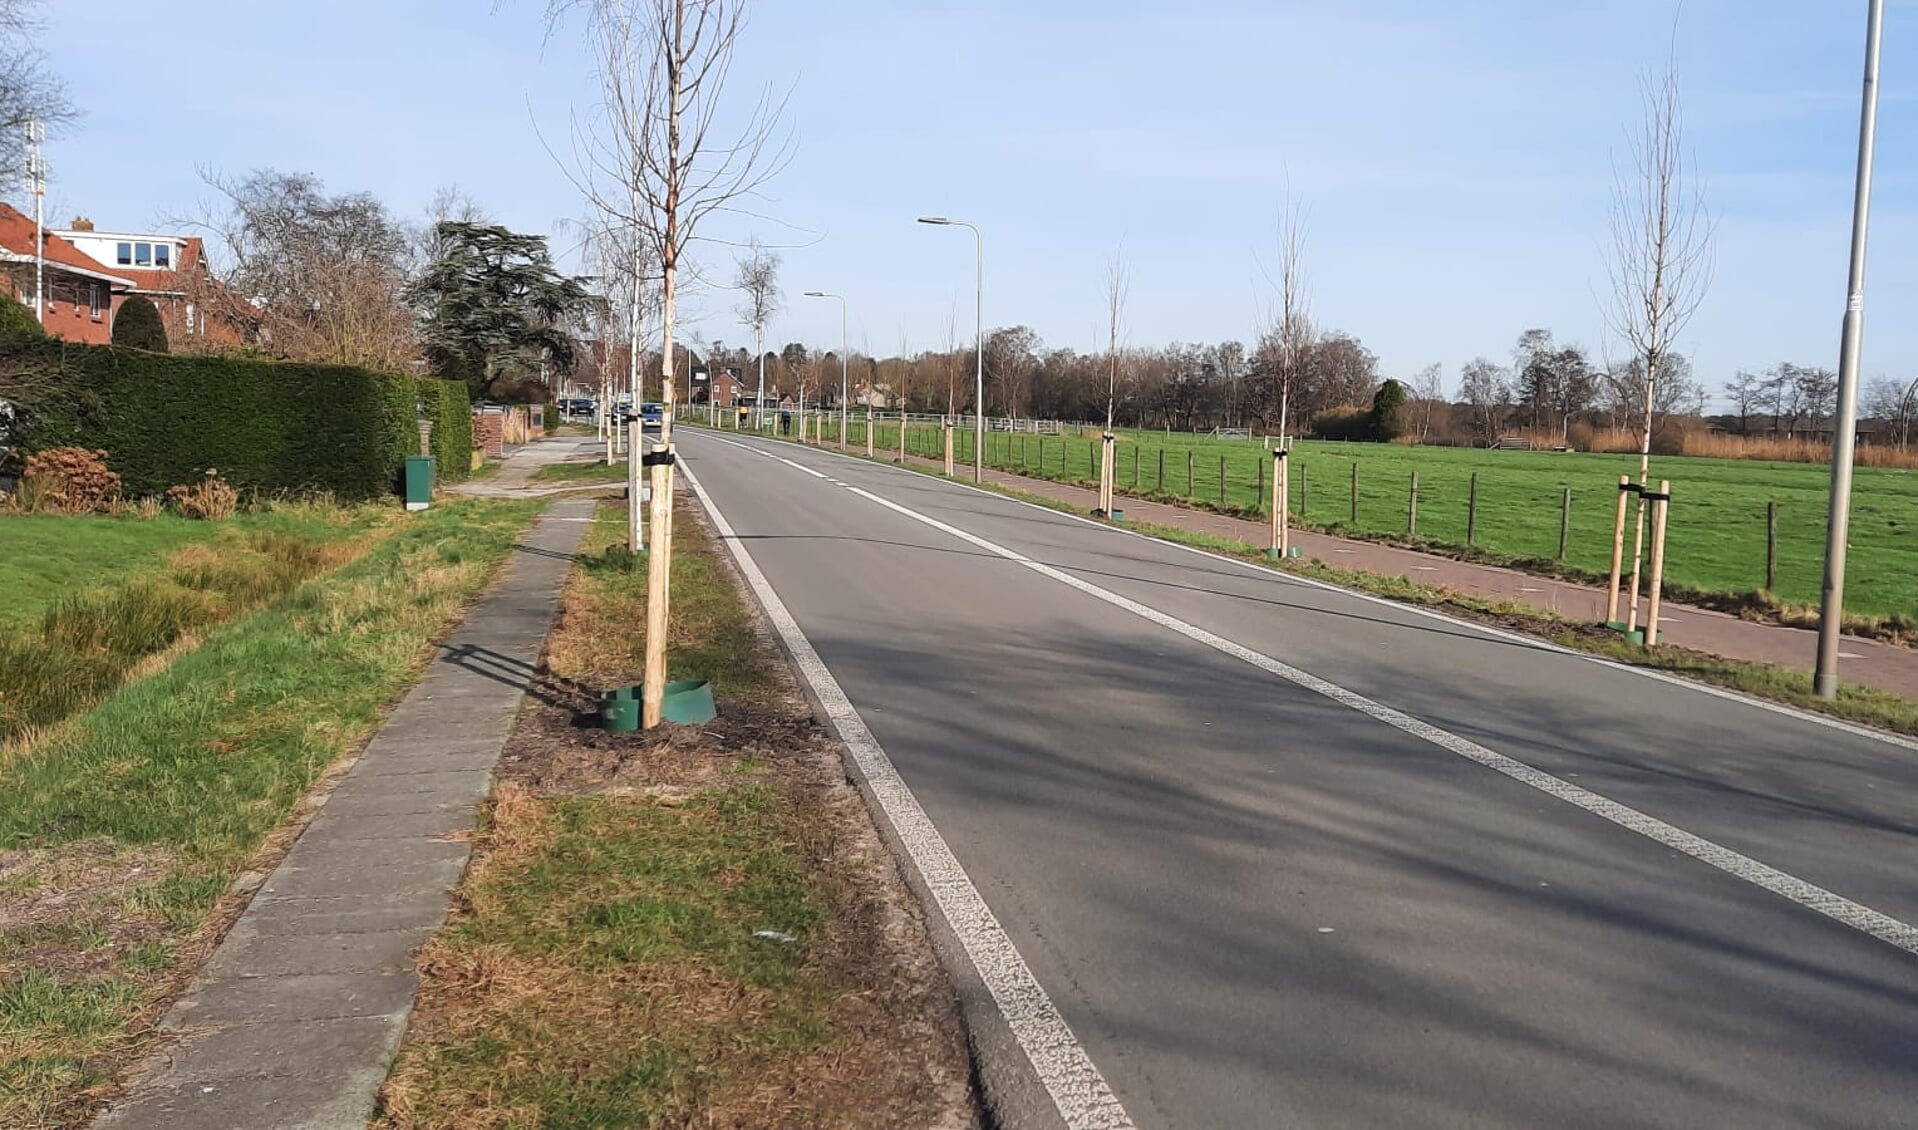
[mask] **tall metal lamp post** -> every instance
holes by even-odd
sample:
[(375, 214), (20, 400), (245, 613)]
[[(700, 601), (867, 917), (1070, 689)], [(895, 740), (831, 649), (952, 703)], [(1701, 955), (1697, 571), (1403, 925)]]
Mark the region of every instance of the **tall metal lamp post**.
[(982, 482), (985, 445), (985, 427), (983, 381), (983, 239), (978, 227), (968, 222), (941, 217), (921, 217), (917, 222), (940, 226), (958, 226), (970, 229), (975, 237), (977, 261), (976, 310), (977, 357), (975, 401), (975, 459), (974, 474), (975, 482)]
[(1832, 451), (1830, 505), (1821, 599), (1821, 614), (1813, 692), (1821, 698), (1836, 699), (1838, 691), (1838, 665), (1856, 424), (1857, 385), (1862, 331), (1863, 292), (1878, 92), (1880, 47), (1884, 0), (1869, 0), (1862, 102), (1847, 301), (1842, 330), (1838, 396)]
[(847, 444), (849, 379), (848, 374), (847, 329), (847, 309), (844, 297), (837, 293), (818, 291), (804, 292), (807, 297), (836, 299), (841, 306), (842, 322), (842, 346), (840, 352), (842, 367), (842, 385), (840, 401), (841, 410), (840, 414), (839, 443), (841, 450), (845, 449)]

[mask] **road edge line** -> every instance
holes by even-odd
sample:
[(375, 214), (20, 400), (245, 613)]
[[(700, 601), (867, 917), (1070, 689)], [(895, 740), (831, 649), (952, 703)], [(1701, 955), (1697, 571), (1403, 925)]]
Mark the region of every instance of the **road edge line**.
[(991, 911), (950, 848), (716, 504), (690, 468), (682, 464), (680, 469), (806, 684), (850, 754), (867, 788), (947, 927), (951, 931), (1065, 1124), (1075, 1130), (1136, 1130), (1130, 1116)]

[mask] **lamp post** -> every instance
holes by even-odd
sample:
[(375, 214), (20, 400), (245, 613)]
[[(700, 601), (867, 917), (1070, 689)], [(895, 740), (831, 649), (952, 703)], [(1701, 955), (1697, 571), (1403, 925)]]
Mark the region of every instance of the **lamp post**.
[(1821, 698), (1836, 699), (1838, 691), (1838, 662), (1854, 448), (1858, 371), (1862, 332), (1863, 291), (1878, 92), (1880, 46), (1884, 0), (1869, 0), (1862, 102), (1847, 301), (1842, 330), (1838, 396), (1832, 451), (1830, 502), (1816, 665), (1814, 675), (1814, 693)]
[(842, 381), (839, 437), (839, 445), (843, 451), (847, 445), (849, 404), (848, 396), (849, 392), (847, 333), (847, 308), (845, 298), (837, 293), (818, 291), (805, 292), (805, 296), (819, 298), (830, 298), (838, 300), (841, 307), (842, 321), (842, 347), (840, 351), (842, 367)]
[(920, 217), (918, 223), (942, 226), (960, 226), (970, 229), (975, 237), (977, 264), (976, 310), (977, 357), (975, 403), (975, 456), (974, 477), (976, 483), (983, 481), (983, 462), (985, 446), (985, 428), (983, 382), (983, 239), (979, 229), (971, 223), (942, 217)]

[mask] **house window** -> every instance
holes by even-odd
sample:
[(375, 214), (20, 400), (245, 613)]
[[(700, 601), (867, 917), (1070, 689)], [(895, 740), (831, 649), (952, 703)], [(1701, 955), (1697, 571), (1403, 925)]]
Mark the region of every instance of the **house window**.
[(133, 261), (133, 245), (128, 242), (121, 242), (116, 244), (116, 264), (124, 266), (131, 265)]
[(166, 244), (154, 244), (154, 261), (157, 268), (170, 268), (171, 247)]
[(142, 242), (134, 245), (134, 265), (138, 267), (147, 267), (152, 265), (153, 244)]
[(98, 320), (102, 315), (102, 303), (101, 288), (98, 283), (89, 284), (89, 305), (91, 317)]
[(185, 304), (185, 328), (187, 335), (192, 336), (195, 332), (195, 305), (190, 301)]

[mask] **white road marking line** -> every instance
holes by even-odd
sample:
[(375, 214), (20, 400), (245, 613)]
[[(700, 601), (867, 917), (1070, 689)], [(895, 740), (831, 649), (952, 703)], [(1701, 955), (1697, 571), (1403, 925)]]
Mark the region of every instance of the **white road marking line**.
[(991, 911), (950, 848), (726, 520), (685, 463), (680, 468), (824, 709), (855, 759), (886, 816), (1022, 1048), (1068, 1126), (1088, 1130), (1133, 1130), (1134, 1123)]
[(1127, 598), (861, 488), (852, 488), (851, 493), (1214, 649), (1608, 821), (1907, 952), (1918, 955), (1918, 928), (1620, 803), (1569, 782), (1136, 601)]
[[(1494, 627), (1310, 577), (1276, 570), (1198, 547), (1158, 538), (1140, 531), (1048, 507), (958, 481), (934, 478), (937, 482), (1118, 535), (1142, 539), (1179, 552), (1202, 557), (1275, 582), (1296, 584), (1338, 594), (1344, 597), (1463, 629), (1486, 637), (1521, 644), (1633, 676), (1654, 681), (1908, 750), (1918, 752), (1917, 740), (1647, 668), (1622, 663), (1523, 634)], [(880, 465), (856, 456), (825, 452), (831, 456), (875, 467)], [(757, 454), (768, 454), (743, 444), (734, 444)]]

